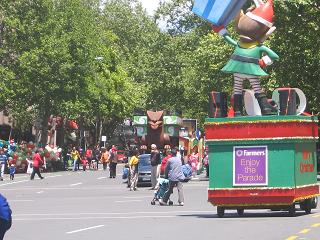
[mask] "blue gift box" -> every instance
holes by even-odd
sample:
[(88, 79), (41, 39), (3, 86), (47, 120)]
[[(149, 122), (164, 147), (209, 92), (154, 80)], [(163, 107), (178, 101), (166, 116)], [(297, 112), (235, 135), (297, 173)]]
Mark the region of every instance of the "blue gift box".
[(240, 10), (246, 2), (246, 0), (195, 0), (195, 2), (192, 11), (193, 12), (202, 18), (210, 22), (215, 25), (219, 26), (224, 25), (222, 26), (227, 26), (235, 17)]

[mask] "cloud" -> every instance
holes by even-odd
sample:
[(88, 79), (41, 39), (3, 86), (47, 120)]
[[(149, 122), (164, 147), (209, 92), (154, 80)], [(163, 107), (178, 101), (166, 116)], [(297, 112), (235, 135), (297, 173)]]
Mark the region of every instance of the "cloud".
[(148, 13), (148, 14), (153, 15), (154, 12), (157, 8), (159, 4), (159, 0), (138, 0), (142, 3), (143, 7), (145, 7)]

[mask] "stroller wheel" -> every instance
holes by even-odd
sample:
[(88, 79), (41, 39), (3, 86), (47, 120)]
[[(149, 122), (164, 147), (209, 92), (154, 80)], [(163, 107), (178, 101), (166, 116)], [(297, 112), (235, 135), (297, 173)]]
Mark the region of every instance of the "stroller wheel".
[(173, 201), (169, 201), (169, 205), (172, 206), (173, 205)]
[(155, 205), (155, 201), (153, 201), (155, 200), (151, 201), (151, 205)]

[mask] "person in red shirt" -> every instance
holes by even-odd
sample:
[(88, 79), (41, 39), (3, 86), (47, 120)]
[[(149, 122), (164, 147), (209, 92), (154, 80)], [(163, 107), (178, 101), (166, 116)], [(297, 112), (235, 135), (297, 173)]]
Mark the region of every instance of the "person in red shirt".
[(41, 176), (40, 169), (40, 168), (43, 163), (43, 161), (40, 155), (38, 150), (36, 150), (34, 155), (33, 156), (32, 161), (33, 159), (32, 164), (33, 170), (31, 174), (30, 180), (33, 180), (36, 173), (38, 174), (36, 175), (38, 175), (40, 179), (42, 179), (45, 177)]
[(85, 158), (83, 158), (82, 161), (83, 171), (87, 171), (86, 170), (88, 164), (88, 160)]
[(91, 166), (91, 162), (93, 157), (93, 153), (91, 147), (88, 147), (85, 153), (86, 161), (87, 159), (89, 167)]
[(172, 157), (171, 153), (171, 149), (167, 149), (166, 152), (166, 156), (162, 159), (160, 171), (160, 175), (163, 176), (165, 171), (166, 165), (168, 160)]

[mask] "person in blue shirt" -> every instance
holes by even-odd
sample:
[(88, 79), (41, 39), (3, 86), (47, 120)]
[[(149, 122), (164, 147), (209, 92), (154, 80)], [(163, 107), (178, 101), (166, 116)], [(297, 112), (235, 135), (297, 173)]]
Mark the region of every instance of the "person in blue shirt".
[(10, 176), (10, 180), (14, 180), (14, 176), (16, 169), (15, 165), (13, 164), (11, 164), (9, 168)]
[(12, 218), (11, 216), (12, 212), (8, 203), (6, 199), (3, 195), (0, 194), (0, 240), (3, 240), (5, 234), (10, 228), (12, 224)]
[(173, 192), (173, 188), (177, 186), (178, 194), (178, 202), (180, 206), (184, 206), (184, 198), (182, 181), (186, 179), (182, 171), (182, 165), (181, 158), (177, 156), (177, 151), (179, 151), (175, 148), (174, 147), (171, 151), (171, 153), (172, 157), (168, 160), (165, 171), (165, 178), (169, 180), (169, 187), (167, 191), (165, 193), (163, 198), (159, 200), (160, 205), (167, 205), (168, 199), (169, 201), (170, 196)]
[(5, 166), (7, 163), (7, 159), (8, 159), (6, 154), (5, 153), (3, 149), (0, 149), (0, 181), (3, 181)]

